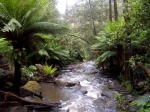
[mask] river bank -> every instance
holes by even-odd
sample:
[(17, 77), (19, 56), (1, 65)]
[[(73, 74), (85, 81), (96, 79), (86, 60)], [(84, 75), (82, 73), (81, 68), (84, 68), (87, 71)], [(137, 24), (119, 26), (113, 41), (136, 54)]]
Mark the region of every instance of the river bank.
[(122, 111), (129, 112), (130, 107), (129, 104), (131, 102), (135, 99), (133, 96), (127, 93), (124, 87), (122, 87), (120, 83), (116, 80), (114, 80), (106, 76), (103, 76), (100, 70), (98, 70), (94, 61), (87, 61), (89, 62), (84, 62), (76, 64), (72, 64), (65, 67), (60, 71), (60, 75), (56, 78), (55, 79), (54, 83), (42, 83), (44, 82), (39, 83), (41, 87), (41, 92), (43, 97), (42, 102), (56, 103), (60, 103), (61, 108), (54, 108), (53, 110), (47, 109), (38, 111), (33, 109), (29, 110), (25, 107), (15, 107), (7, 109), (3, 112), (20, 112), (20, 108), (23, 112), (120, 112)]

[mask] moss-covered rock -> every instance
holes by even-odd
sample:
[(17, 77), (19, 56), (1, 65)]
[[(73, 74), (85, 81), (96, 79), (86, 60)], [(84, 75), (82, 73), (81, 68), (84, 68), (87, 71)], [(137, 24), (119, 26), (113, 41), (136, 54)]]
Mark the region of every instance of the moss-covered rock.
[(38, 93), (40, 93), (41, 86), (35, 81), (28, 81), (25, 85), (20, 88), (23, 88), (30, 91)]

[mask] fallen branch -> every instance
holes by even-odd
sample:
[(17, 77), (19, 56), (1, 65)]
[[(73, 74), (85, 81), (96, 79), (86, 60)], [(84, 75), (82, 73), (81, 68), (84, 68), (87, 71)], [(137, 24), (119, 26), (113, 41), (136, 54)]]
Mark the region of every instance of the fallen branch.
[[(19, 104), (30, 105), (35, 105), (44, 106), (48, 108), (57, 107), (61, 108), (60, 107), (60, 105), (59, 107), (60, 103), (51, 103), (34, 101), (20, 97), (11, 92), (5, 92), (0, 90), (0, 94), (4, 95), (4, 101), (2, 102), (0, 102), (1, 105), (3, 105), (7, 106), (9, 104), (17, 104), (21, 105)], [(16, 101), (8, 101), (8, 98), (11, 97), (15, 98)]]
[[(38, 94), (36, 93), (23, 88), (21, 88), (21, 92), (24, 93), (31, 94), (29, 95), (25, 95), (28, 96), (36, 96), (40, 98), (41, 99), (44, 97), (40, 94)], [(22, 97), (24, 97), (23, 94)]]

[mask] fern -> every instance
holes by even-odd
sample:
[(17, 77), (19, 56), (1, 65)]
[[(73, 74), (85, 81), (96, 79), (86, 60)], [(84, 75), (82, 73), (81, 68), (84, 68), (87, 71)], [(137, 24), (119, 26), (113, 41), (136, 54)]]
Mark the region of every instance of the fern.
[(46, 65), (44, 66), (43, 67), (44, 72), (47, 76), (51, 76), (55, 74), (54, 73), (58, 70), (57, 69), (55, 66), (53, 69), (52, 65), (50, 66)]
[(8, 31), (12, 32), (22, 27), (23, 26), (19, 23), (20, 22), (13, 18), (7, 23), (9, 24), (5, 24), (4, 28), (1, 30), (4, 32), (10, 32)]
[(5, 38), (0, 38), (0, 53), (2, 53), (12, 50), (12, 46), (8, 45), (10, 44), (8, 40), (7, 42)]
[(147, 96), (142, 96), (142, 99), (136, 100), (131, 103), (132, 106), (136, 106), (137, 112), (149, 112), (150, 110), (150, 96), (149, 95)]
[(114, 51), (107, 51), (105, 52), (97, 58), (96, 63), (98, 64), (105, 61), (116, 54), (116, 52)]

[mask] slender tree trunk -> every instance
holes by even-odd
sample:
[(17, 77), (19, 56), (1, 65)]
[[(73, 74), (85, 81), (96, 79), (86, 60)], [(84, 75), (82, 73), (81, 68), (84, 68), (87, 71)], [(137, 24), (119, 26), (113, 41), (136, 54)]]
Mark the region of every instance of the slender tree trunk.
[(109, 19), (112, 23), (112, 0), (109, 0)]
[(66, 22), (68, 19), (68, 0), (66, 0), (66, 4), (65, 17)]
[[(113, 57), (110, 57), (109, 60), (109, 68), (110, 76), (113, 76), (113, 72), (112, 67), (114, 66), (113, 61)], [(109, 0), (109, 19), (112, 23), (112, 0)], [(111, 49), (110, 50), (111, 52)]]
[(95, 25), (94, 18), (92, 12), (93, 14), (92, 7), (91, 0), (89, 0), (90, 10), (90, 16), (92, 21), (93, 31), (93, 35), (96, 36), (97, 34), (97, 33)]
[(117, 2), (118, 1), (114, 0), (114, 17), (116, 22), (118, 18), (118, 13)]

